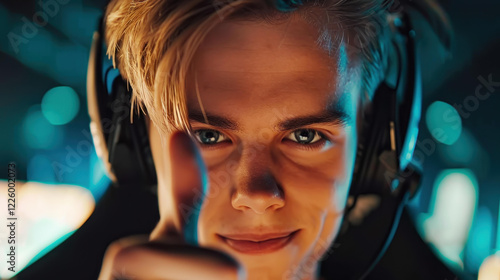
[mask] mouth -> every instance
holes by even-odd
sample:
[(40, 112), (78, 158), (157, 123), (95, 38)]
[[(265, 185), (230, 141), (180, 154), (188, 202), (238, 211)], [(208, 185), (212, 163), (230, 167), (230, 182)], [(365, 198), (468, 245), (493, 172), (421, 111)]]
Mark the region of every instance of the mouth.
[(258, 254), (269, 253), (274, 252), (284, 247), (290, 243), (297, 234), (299, 230), (294, 231), (282, 233), (273, 233), (257, 235), (258, 234), (248, 234), (226, 235), (217, 235), (223, 242), (236, 251), (247, 254)]

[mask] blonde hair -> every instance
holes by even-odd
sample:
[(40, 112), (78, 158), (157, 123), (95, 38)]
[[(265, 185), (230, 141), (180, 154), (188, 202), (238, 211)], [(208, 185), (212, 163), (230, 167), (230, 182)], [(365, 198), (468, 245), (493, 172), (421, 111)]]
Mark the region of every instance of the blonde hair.
[[(386, 63), (388, 29), (385, 22), (389, 3), (385, 0), (339, 0), (307, 1), (303, 4), (285, 11), (283, 0), (272, 1), (268, 0), (148, 0), (141, 1), (120, 0), (111, 0), (105, 14), (105, 37), (108, 48), (108, 56), (113, 59), (113, 64), (133, 88), (132, 111), (137, 108), (147, 115), (160, 131), (167, 133), (177, 130), (190, 131), (185, 90), (186, 77), (196, 50), (210, 30), (222, 20), (239, 18), (253, 20), (265, 20), (271, 22), (288, 18), (291, 14), (297, 13), (319, 26), (321, 35), (317, 43), (331, 48), (334, 43), (345, 42), (350, 50), (358, 53), (361, 60), (363, 75), (363, 89), (369, 98), (375, 86), (383, 79)], [(332, 28), (344, 31), (331, 38)], [(276, 6), (274, 2), (282, 3)]]

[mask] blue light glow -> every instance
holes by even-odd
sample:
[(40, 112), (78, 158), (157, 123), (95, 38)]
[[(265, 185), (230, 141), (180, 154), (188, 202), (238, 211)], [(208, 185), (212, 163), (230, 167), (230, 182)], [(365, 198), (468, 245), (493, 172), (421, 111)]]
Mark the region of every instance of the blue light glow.
[(467, 169), (449, 169), (441, 172), (436, 178), (430, 203), (430, 214), (420, 214), (418, 224), (423, 231), (424, 239), (431, 243), (438, 250), (438, 254), (443, 261), (449, 265), (458, 269), (463, 267), (463, 261), (462, 254), (472, 223), (477, 203), (478, 189), (477, 181), (472, 171)]
[(89, 185), (89, 190), (92, 194), (96, 202), (98, 202), (107, 189), (111, 185), (111, 180), (107, 177), (105, 168), (102, 161), (98, 157), (95, 152), (95, 149), (92, 150), (90, 161), (91, 170), (92, 172), (91, 181)]
[(8, 10), (6, 10), (0, 3), (0, 28), (4, 28), (6, 29), (1, 31), (4, 31), (3, 34), (8, 33), (6, 31), (8, 26), (10, 26), (9, 21), (10, 23), (10, 16)]
[(42, 100), (41, 106), (42, 112), (45, 117), (51, 124), (56, 125), (62, 125), (67, 123), (71, 121), (78, 113), (80, 104), (79, 99), (77, 93), (70, 87), (64, 86), (60, 86), (51, 89), (46, 92)]
[(447, 161), (455, 164), (460, 163), (464, 164), (468, 164), (473, 161), (474, 157), (479, 155), (480, 147), (473, 135), (466, 129), (464, 129), (460, 138), (454, 144), (447, 146), (442, 146), (440, 150)]
[(497, 230), (496, 245), (496, 249), (500, 254), (500, 202), (499, 204), (499, 210), (497, 224)]
[(415, 151), (417, 139), (419, 133), (418, 124), (412, 124), (408, 130), (407, 134), (406, 136), (408, 140), (404, 144), (401, 152), (400, 161), (400, 168), (404, 169), (409, 164), (413, 157)]
[(51, 161), (48, 157), (42, 154), (37, 154), (31, 158), (28, 164), (27, 169), (27, 181), (35, 181), (47, 183), (53, 182), (57, 182), (55, 176), (54, 172), (52, 168)]
[(60, 145), (62, 141), (63, 135), (63, 131), (60, 129), (51, 125), (43, 115), (38, 104), (29, 109), (24, 121), (23, 126), (23, 132), (26, 143), (30, 148), (37, 149), (52, 149)]
[(454, 107), (444, 102), (440, 101), (434, 101), (428, 108), (426, 114), (426, 123), (428, 128), (431, 133), (432, 137), (437, 141), (444, 144), (451, 145), (457, 141), (461, 134), (462, 130), (462, 122), (460, 116)]
[(483, 206), (479, 208), (479, 209), (474, 221), (473, 227), (470, 234), (468, 242), (466, 248), (466, 266), (467, 270), (477, 273), (484, 259), (488, 257), (490, 253), (492, 243), (493, 227), (493, 219), (492, 215), (490, 211), (487, 207)]
[(64, 84), (69, 85), (76, 85), (80, 83), (81, 79), (86, 77), (86, 67), (80, 67), (87, 64), (88, 60), (88, 50), (80, 46), (71, 44), (57, 44), (57, 51), (53, 56), (54, 61), (52, 66), (54, 73), (59, 81), (65, 81)]

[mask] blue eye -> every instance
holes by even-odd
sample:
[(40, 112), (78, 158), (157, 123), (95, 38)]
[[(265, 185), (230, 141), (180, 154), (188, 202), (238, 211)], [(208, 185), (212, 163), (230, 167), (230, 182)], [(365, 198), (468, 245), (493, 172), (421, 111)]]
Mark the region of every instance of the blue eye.
[(324, 136), (319, 132), (315, 130), (311, 129), (299, 129), (294, 131), (286, 137), (288, 139), (303, 145), (313, 144), (324, 139)]
[(221, 133), (215, 130), (207, 129), (201, 129), (194, 132), (197, 140), (202, 144), (207, 145), (211, 145), (219, 143), (227, 139), (228, 138)]

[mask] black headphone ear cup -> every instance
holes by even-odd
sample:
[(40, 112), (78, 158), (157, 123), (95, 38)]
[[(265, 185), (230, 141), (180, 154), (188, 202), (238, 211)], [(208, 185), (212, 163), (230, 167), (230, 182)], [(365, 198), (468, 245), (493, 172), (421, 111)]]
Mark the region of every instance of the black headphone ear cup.
[[(377, 193), (394, 190), (400, 182), (396, 180), (410, 164), (418, 133), (418, 126), (421, 114), (421, 79), (418, 55), (415, 42), (415, 33), (412, 29), (408, 15), (404, 14), (400, 19), (391, 21), (391, 27), (394, 31), (391, 45), (394, 52), (392, 63), (398, 67), (394, 86), (389, 86), (384, 80), (379, 86), (374, 95), (371, 113), (366, 118), (359, 144), (350, 195), (373, 192)], [(398, 183), (393, 186), (394, 182)]]
[(146, 115), (142, 114), (139, 110), (136, 110), (133, 123), (129, 123), (131, 130), (131, 137), (136, 158), (141, 170), (142, 178), (144, 186), (154, 193), (158, 192), (156, 186), (157, 184), (157, 176), (149, 140), (149, 131), (147, 122), (149, 121)]
[(366, 193), (381, 193), (387, 191), (386, 185), (381, 182), (377, 175), (381, 168), (386, 167), (381, 165), (383, 151), (391, 150), (390, 127), (391, 114), (394, 109), (394, 102), (393, 98), (395, 97), (394, 89), (388, 87), (385, 83), (381, 83), (375, 93), (370, 110), (366, 112), (365, 117), (362, 123), (361, 135), (359, 137), (355, 167), (351, 186), (350, 195), (353, 196)]
[(131, 119), (130, 112), (130, 104), (132, 93), (124, 79), (120, 76), (115, 79), (112, 86), (112, 98), (111, 109), (113, 112), (112, 125), (113, 129), (108, 138), (109, 161), (120, 186), (136, 188), (139, 186), (154, 192), (156, 191), (157, 178), (149, 143), (148, 131), (146, 123), (146, 117), (135, 111), (135, 115)]
[(139, 114), (132, 119), (130, 115), (130, 102), (132, 94), (125, 80), (119, 75), (118, 71), (112, 71), (111, 61), (106, 61), (103, 52), (104, 46), (102, 36), (104, 28), (102, 18), (99, 23), (99, 30), (94, 33), (88, 66), (87, 79), (88, 110), (91, 118), (91, 129), (96, 149), (108, 172), (109, 177), (116, 183), (122, 187), (130, 187), (136, 189), (140, 187), (156, 192), (157, 177), (149, 144), (148, 130), (145, 121), (146, 117)]

